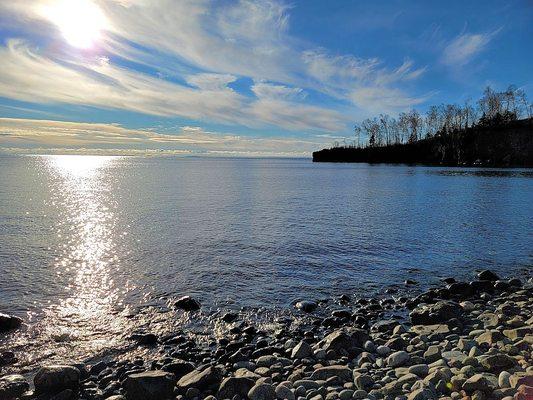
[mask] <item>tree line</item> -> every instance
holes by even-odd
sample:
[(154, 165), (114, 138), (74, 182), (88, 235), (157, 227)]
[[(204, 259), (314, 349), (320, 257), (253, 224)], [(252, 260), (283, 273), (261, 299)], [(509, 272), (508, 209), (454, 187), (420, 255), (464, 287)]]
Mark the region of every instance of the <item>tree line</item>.
[[(377, 117), (365, 119), (354, 127), (355, 140), (350, 144), (345, 142), (343, 147), (379, 147), (397, 144), (413, 143), (419, 140), (448, 134), (476, 126), (487, 126), (504, 124), (519, 119), (533, 117), (533, 104), (529, 103), (525, 92), (511, 84), (506, 90), (499, 92), (493, 90), (490, 86), (485, 89), (481, 98), (475, 103), (467, 99), (463, 104), (444, 104), (431, 106), (424, 115), (415, 110), (400, 113), (396, 118), (386, 114), (381, 114)], [(339, 143), (335, 142), (333, 147), (340, 147)]]

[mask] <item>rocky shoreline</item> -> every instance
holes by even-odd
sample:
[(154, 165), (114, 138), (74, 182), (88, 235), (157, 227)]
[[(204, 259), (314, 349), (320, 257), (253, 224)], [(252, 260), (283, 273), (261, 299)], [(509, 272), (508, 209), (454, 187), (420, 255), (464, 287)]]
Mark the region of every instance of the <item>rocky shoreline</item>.
[[(390, 289), (384, 298), (357, 298), (345, 295), (323, 302), (301, 301), (295, 305), (298, 311), (272, 321), (273, 330), (264, 330), (243, 319), (239, 312), (218, 313), (215, 317), (228, 328), (223, 336), (204, 341), (182, 332), (161, 336), (148, 332), (131, 335), (136, 345), (151, 348), (151, 356), (113, 359), (90, 363), (74, 362), (68, 365), (43, 365), (31, 379), (15, 374), (0, 376), (0, 400), (19, 399), (59, 400), (82, 399), (136, 400), (185, 399), (317, 400), (350, 399), (423, 400), (427, 399), (518, 400), (533, 400), (533, 281), (529, 278), (501, 279), (490, 271), (482, 271), (473, 282), (456, 282), (450, 277), (441, 286), (413, 297), (399, 295)], [(195, 317), (202, 305), (195, 299), (184, 297), (175, 302), (174, 306)], [(0, 318), (0, 330), (16, 329), (22, 321), (2, 314)], [(1, 354), (0, 365), (7, 365), (17, 356), (8, 351)]]

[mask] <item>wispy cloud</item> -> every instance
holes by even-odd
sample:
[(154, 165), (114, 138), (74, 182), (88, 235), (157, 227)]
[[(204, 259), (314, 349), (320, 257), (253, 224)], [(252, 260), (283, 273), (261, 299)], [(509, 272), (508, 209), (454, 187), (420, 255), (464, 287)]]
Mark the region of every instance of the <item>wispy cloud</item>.
[(470, 33), (464, 33), (454, 38), (445, 48), (441, 60), (445, 64), (454, 67), (460, 67), (465, 65), (472, 61), (473, 59), (485, 49), (490, 42), (497, 34), (499, 30), (491, 32), (474, 34)]
[[(100, 56), (83, 55), (67, 50), (59, 50), (60, 33), (39, 11), (48, 0), (30, 0), (24, 4), (7, 2), (0, 5), (6, 20), (18, 20), (30, 32), (37, 22), (40, 35), (49, 39), (54, 45), (39, 49), (27, 41), (11, 40), (0, 51), (3, 72), (0, 76), (0, 96), (31, 102), (73, 104), (124, 110), (167, 117), (180, 116), (196, 121), (208, 121), (254, 128), (272, 126), (289, 130), (344, 131), (347, 126), (347, 105), (361, 112), (375, 112), (379, 102), (360, 101), (369, 92), (383, 94), (388, 100), (379, 111), (394, 111), (420, 103), (426, 97), (409, 95), (401, 87), (403, 82), (417, 78), (425, 72), (408, 60), (395, 69), (386, 68), (379, 59), (337, 54), (299, 42), (289, 34), (290, 8), (285, 2), (275, 0), (224, 2), (201, 0), (107, 0), (96, 0), (109, 22), (109, 26), (103, 38)], [(341, 104), (336, 110), (313, 102), (305, 91), (315, 91), (331, 97)], [(230, 85), (243, 76), (255, 82), (250, 88), (256, 97), (232, 89)], [(144, 66), (157, 72), (152, 73), (125, 66), (120, 60)]]
[(184, 126), (176, 128), (174, 132), (159, 133), (151, 129), (129, 129), (117, 124), (84, 123), (44, 120), (0, 118), (0, 150), (24, 152), (29, 148), (40, 148), (44, 152), (88, 153), (125, 154), (155, 153), (176, 154), (236, 155), (289, 156), (309, 156), (311, 152), (330, 143), (322, 138), (310, 139), (267, 137), (254, 137), (207, 131), (198, 126)]
[[(194, 87), (183, 85), (120, 67), (100, 58), (81, 62), (60, 57), (50, 58), (36, 52), (25, 42), (20, 40), (10, 40), (5, 48), (0, 48), (3, 69), (0, 75), (0, 96), (31, 102), (56, 102), (126, 110), (161, 116), (179, 116), (195, 120), (244, 125), (249, 127), (278, 126), (288, 129), (302, 129), (326, 131), (336, 131), (343, 128), (346, 119), (340, 113), (325, 108), (295, 103), (292, 98), (277, 99), (271, 98), (268, 104), (259, 99), (240, 95), (227, 85), (235, 80), (234, 76), (226, 74), (203, 73), (187, 77), (187, 82)], [(273, 108), (270, 103), (277, 103)]]

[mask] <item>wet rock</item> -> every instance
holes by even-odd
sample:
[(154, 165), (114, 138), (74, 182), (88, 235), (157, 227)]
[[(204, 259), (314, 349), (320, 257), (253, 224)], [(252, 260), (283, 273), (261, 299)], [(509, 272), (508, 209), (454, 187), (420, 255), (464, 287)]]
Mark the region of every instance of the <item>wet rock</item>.
[(445, 323), (451, 319), (461, 317), (461, 307), (457, 303), (450, 301), (440, 301), (431, 305), (420, 306), (410, 313), (410, 317), (412, 325), (428, 325)]
[(371, 329), (372, 331), (383, 332), (389, 332), (393, 330), (398, 324), (399, 323), (395, 320), (382, 320), (384, 321), (379, 321), (372, 326)]
[(333, 332), (324, 338), (324, 340), (320, 343), (324, 351), (333, 351), (340, 356), (344, 355), (352, 357), (360, 353), (364, 344), (369, 338), (367, 332), (361, 329), (355, 328), (343, 328)]
[(0, 378), (0, 399), (10, 400), (19, 398), (23, 393), (29, 390), (29, 384), (23, 376), (14, 374), (15, 375), (7, 375)]
[(306, 342), (302, 341), (296, 345), (292, 351), (291, 356), (292, 358), (297, 359), (301, 359), (309, 357), (313, 355), (313, 350), (310, 345)]
[(477, 275), (480, 280), (485, 281), (496, 281), (500, 279), (495, 273), (489, 270), (484, 270)]
[(168, 372), (173, 373), (176, 378), (179, 379), (185, 375), (191, 372), (195, 369), (193, 364), (189, 362), (182, 360), (175, 360), (170, 363), (163, 366), (161, 370)]
[(0, 332), (3, 332), (19, 328), (22, 324), (23, 320), (22, 319), (18, 317), (0, 313)]
[(238, 318), (238, 315), (235, 313), (227, 312), (229, 313), (225, 313), (222, 317), (222, 320), (225, 322), (230, 323), (234, 321)]
[(132, 336), (133, 339), (137, 341), (138, 344), (143, 345), (153, 345), (157, 344), (158, 340), (157, 336), (155, 334), (151, 333), (147, 333), (145, 334), (139, 334)]
[(34, 385), (37, 393), (57, 393), (66, 389), (75, 389), (79, 386), (80, 372), (76, 367), (65, 365), (51, 365), (40, 368), (34, 378)]
[(92, 365), (89, 370), (90, 375), (92, 375), (96, 376), (104, 370), (105, 370), (107, 366), (105, 362), (101, 361), (96, 364)]
[(250, 390), (254, 386), (255, 382), (254, 379), (249, 378), (245, 377), (228, 377), (223, 380), (219, 388), (217, 396), (220, 399), (231, 399), (236, 395), (242, 398), (245, 398)]
[(313, 312), (317, 307), (317, 303), (312, 301), (300, 301), (295, 304), (295, 306), (296, 308), (304, 312), (309, 313)]
[(276, 394), (274, 389), (271, 385), (264, 383), (253, 386), (248, 393), (249, 400), (276, 400)]
[(200, 309), (201, 308), (201, 304), (195, 299), (189, 296), (184, 296), (180, 298), (175, 302), (175, 307), (189, 312), (192, 311), (196, 311)]
[(471, 285), (467, 283), (463, 282), (458, 282), (450, 284), (447, 288), (449, 292), (453, 297), (465, 298), (471, 296), (474, 292), (474, 291)]
[(145, 372), (133, 374), (128, 376), (123, 385), (126, 392), (126, 398), (129, 400), (151, 400), (168, 399), (173, 398), (173, 391), (176, 379), (172, 373), (161, 371), (149, 371)]
[(213, 367), (208, 367), (202, 370), (195, 370), (182, 377), (177, 383), (177, 387), (183, 391), (185, 391), (190, 388), (206, 389), (212, 386), (218, 386), (221, 380), (221, 373), (217, 368)]
[(482, 280), (478, 281), (474, 281), (470, 282), (470, 285), (474, 293), (481, 293), (485, 292), (490, 293), (494, 291), (494, 285), (492, 281), (485, 280)]

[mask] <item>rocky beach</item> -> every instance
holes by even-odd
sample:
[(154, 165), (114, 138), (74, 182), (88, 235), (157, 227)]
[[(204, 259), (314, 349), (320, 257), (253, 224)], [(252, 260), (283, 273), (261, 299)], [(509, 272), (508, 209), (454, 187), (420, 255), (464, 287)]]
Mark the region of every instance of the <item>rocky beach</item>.
[[(1, 357), (0, 399), (29, 399), (52, 400), (88, 399), (131, 400), (186, 399), (317, 400), (350, 399), (423, 400), (427, 399), (528, 400), (533, 399), (533, 280), (527, 275), (511, 279), (503, 279), (487, 269), (470, 282), (458, 282), (449, 277), (439, 286), (412, 297), (397, 288), (388, 288), (380, 298), (356, 298), (345, 294), (321, 301), (303, 300), (295, 304), (294, 311), (270, 320), (269, 329), (254, 325), (252, 320), (244, 320), (240, 312), (218, 310), (208, 318), (223, 327), (217, 334), (207, 332), (202, 338), (183, 331), (160, 336), (148, 331), (131, 334), (132, 348), (144, 348), (143, 357), (131, 351), (84, 362), (77, 360), (58, 365), (43, 364), (33, 371), (17, 371), (17, 353), (4, 350)], [(203, 312), (199, 300), (186, 296), (175, 301), (173, 305), (192, 320)], [(0, 321), (3, 336), (13, 334), (23, 321), (3, 314)], [(405, 280), (404, 287), (416, 286), (416, 281)]]

